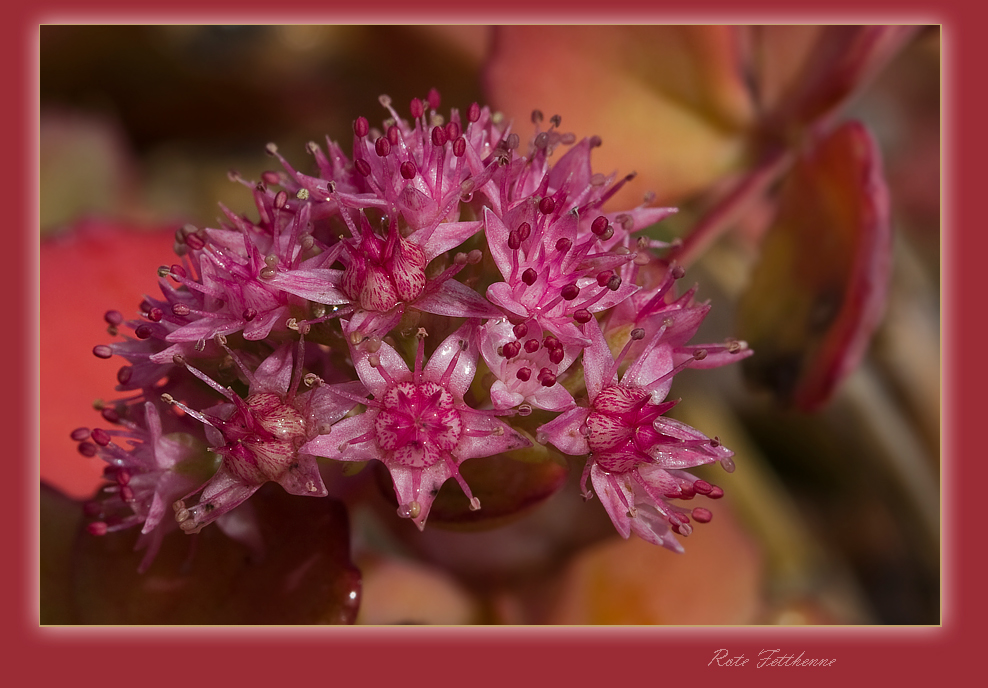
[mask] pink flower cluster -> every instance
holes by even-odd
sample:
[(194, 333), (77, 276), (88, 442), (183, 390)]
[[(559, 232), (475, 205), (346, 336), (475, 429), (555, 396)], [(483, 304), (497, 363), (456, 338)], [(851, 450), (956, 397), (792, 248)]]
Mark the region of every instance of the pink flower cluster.
[(117, 388), (128, 396), (101, 410), (112, 430), (80, 428), (72, 434), (82, 454), (105, 459), (108, 484), (89, 510), (94, 535), (140, 524), (150, 560), (165, 530), (177, 527), (192, 534), (214, 521), (230, 533), (250, 534), (250, 509), (239, 508), (264, 482), (276, 482), (293, 495), (326, 496), (320, 461), (382, 462), (391, 473), (399, 514), (423, 529), (440, 486), (453, 477), (476, 510), (483, 507), (459, 471), (463, 462), (549, 443), (565, 454), (586, 458), (584, 496), (588, 478), (618, 530), (679, 551), (674, 534), (689, 535), (692, 521), (707, 522), (711, 511), (680, 505), (698, 494), (716, 499), (723, 491), (687, 472), (691, 467), (716, 461), (731, 471), (731, 452), (714, 439), (663, 415), (677, 402), (666, 400), (674, 374), (687, 367), (712, 367), (750, 355), (744, 343), (690, 345), (709, 306), (693, 302), (694, 289), (676, 297), (674, 284), (684, 271), (653, 253), (666, 245), (634, 234), (675, 212), (645, 204), (623, 212), (605, 212), (602, 207), (628, 179), (592, 172), (590, 152), (602, 142), (560, 132), (560, 118), (533, 113), (534, 134), (526, 142), (494, 112), (476, 105), (441, 116), (437, 91), (413, 102), (406, 120), (382, 97), (390, 116), (378, 130), (361, 117), (354, 122), (352, 157), (334, 142), (308, 144), (317, 172), (310, 176), (294, 169), (272, 143), (267, 150), (284, 168), (248, 185), (257, 205), (256, 221), (227, 210), (221, 228), (182, 227), (176, 234), (176, 263), (159, 268), (160, 298), (145, 297), (137, 319), (127, 321), (115, 310), (105, 315), (111, 334), (130, 331), (114, 343), (95, 347), (96, 357), (124, 357)]

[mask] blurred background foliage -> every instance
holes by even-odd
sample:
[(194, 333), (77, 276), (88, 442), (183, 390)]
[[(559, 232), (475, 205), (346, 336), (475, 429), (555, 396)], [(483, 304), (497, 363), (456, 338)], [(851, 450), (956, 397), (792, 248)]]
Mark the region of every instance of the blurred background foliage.
[[(511, 525), (479, 533), (407, 529), (367, 478), (349, 496), (353, 559), (363, 573), (360, 623), (628, 623), (937, 624), (941, 605), (940, 388), (940, 32), (936, 26), (919, 30), (843, 115), (865, 121), (881, 147), (891, 197), (894, 260), (886, 312), (863, 362), (819, 412), (803, 413), (743, 384), (740, 366), (677, 376), (672, 396), (684, 398), (674, 415), (734, 448), (737, 472), (697, 473), (722, 485), (728, 496), (714, 506), (715, 519), (685, 540), (685, 556), (616, 536), (597, 500), (584, 505), (574, 484)], [(551, 91), (559, 70), (553, 59), (534, 56), (494, 83), (488, 60), (508, 38), (485, 26), (45, 26), (41, 27), (40, 219), (43, 244), (67, 238), (81, 219), (100, 219), (139, 228), (217, 225), (219, 201), (237, 212), (254, 213), (251, 195), (227, 178), (231, 168), (250, 180), (273, 167), (263, 148), (271, 140), (302, 170), (308, 170), (304, 144), (328, 136), (349, 149), (352, 121), (360, 114), (375, 122), (385, 118), (376, 98), (387, 92), (400, 107), (438, 87), (446, 110), (476, 101), (507, 109), (523, 139), (529, 128), (527, 111), (513, 111), (503, 93), (517, 87), (533, 98)], [(736, 333), (736, 304), (746, 288), (770, 212), (771, 188), (691, 265), (687, 278), (714, 307), (696, 340), (717, 341)], [(78, 501), (46, 492), (41, 572), (50, 580), (65, 578), (78, 529)], [(666, 240), (685, 234), (707, 208), (722, 179), (670, 193), (647, 174), (649, 161), (633, 162), (640, 150), (617, 151), (639, 174), (638, 182), (682, 210), (654, 232)], [(97, 483), (60, 481), (61, 466), (82, 461), (67, 438), (72, 427), (49, 427), (42, 418), (42, 433), (64, 438), (64, 451), (42, 449), (42, 480), (78, 500)], [(603, 137), (602, 154), (629, 134), (622, 118), (646, 123), (650, 113), (617, 110), (590, 131), (574, 129), (578, 113), (561, 112), (564, 131)], [(596, 84), (588, 77), (583, 100), (596, 98)], [(110, 261), (85, 270), (113, 271)], [(52, 269), (42, 256), (42, 282)], [(569, 478), (575, 484), (582, 466), (573, 466)], [(49, 622), (65, 622), (66, 616), (51, 612)], [(97, 341), (79, 343), (86, 354)], [(679, 75), (674, 62), (661, 69)], [(609, 174), (607, 161), (594, 168)]]

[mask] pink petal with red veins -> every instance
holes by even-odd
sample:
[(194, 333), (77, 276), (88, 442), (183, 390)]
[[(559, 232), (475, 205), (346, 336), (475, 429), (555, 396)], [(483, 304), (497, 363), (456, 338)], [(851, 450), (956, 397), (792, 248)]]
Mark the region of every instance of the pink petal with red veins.
[(362, 461), (383, 456), (374, 441), (349, 445), (349, 441), (359, 437), (375, 429), (375, 421), (377, 413), (373, 411), (366, 411), (360, 414), (343, 419), (334, 425), (327, 434), (322, 434), (314, 438), (301, 447), (299, 452), (337, 460)]
[(890, 270), (891, 252), (888, 200), (877, 147), (867, 130), (859, 123), (848, 123), (820, 142), (797, 162), (783, 190), (778, 214), (765, 239), (761, 258), (749, 288), (740, 303), (740, 332), (759, 354), (744, 361), (744, 372), (753, 382), (772, 389), (780, 399), (808, 411), (818, 408), (830, 398), (839, 382), (859, 363), (883, 311)]
[[(477, 321), (468, 321), (445, 339), (433, 353), (423, 369), (424, 379), (438, 383), (453, 395), (456, 400), (462, 402), (463, 396), (469, 388), (476, 373), (479, 350), (476, 340)], [(453, 358), (458, 353), (458, 357), (447, 383), (443, 385), (440, 380), (445, 374)]]
[(657, 403), (667, 395), (672, 383), (671, 377), (656, 385), (655, 381), (666, 375), (673, 370), (673, 357), (671, 349), (667, 346), (661, 344), (651, 349), (636, 370), (636, 374), (622, 379), (622, 383), (644, 388), (651, 394), (653, 403)]
[(580, 428), (586, 424), (589, 409), (582, 407), (576, 407), (563, 413), (552, 421), (538, 428), (537, 438), (539, 442), (548, 442), (564, 453), (577, 456), (589, 453), (589, 447), (585, 436), (580, 432)]
[[(639, 291), (640, 287), (633, 284), (623, 283), (616, 291), (610, 291), (598, 301), (591, 305), (588, 310), (596, 313), (608, 309), (624, 300)], [(585, 286), (596, 284), (596, 280), (592, 278), (585, 281), (581, 279), (578, 282), (578, 286), (582, 285)]]
[(246, 323), (243, 329), (243, 335), (246, 340), (253, 341), (257, 341), (266, 338), (270, 333), (274, 326), (280, 322), (287, 321), (289, 312), (287, 307), (279, 307), (260, 316)]
[(557, 384), (550, 387), (541, 387), (540, 390), (533, 395), (533, 406), (542, 409), (550, 411), (561, 411), (575, 405), (573, 397), (562, 385)]
[[(411, 380), (412, 374), (404, 360), (390, 345), (382, 342), (380, 348), (372, 354), (352, 350), (355, 368), (359, 378), (375, 398), (380, 398), (389, 390), (390, 385), (379, 372), (378, 368), (383, 368), (394, 381), (399, 382)], [(374, 356), (377, 362), (376, 366), (372, 366), (369, 360), (370, 356)]]
[(350, 318), (344, 326), (344, 332), (348, 334), (358, 332), (367, 337), (377, 336), (381, 338), (397, 326), (404, 311), (404, 304), (399, 304), (390, 310), (382, 313), (374, 311), (357, 310)]
[(549, 172), (549, 189), (558, 189), (565, 184), (571, 189), (582, 190), (589, 185), (593, 173), (590, 161), (591, 146), (589, 138), (584, 137), (575, 145), (570, 148), (552, 167)]
[(491, 255), (506, 280), (511, 272), (511, 252), (508, 245), (509, 230), (497, 215), (488, 208), (484, 208), (484, 229)]
[(344, 417), (356, 404), (351, 398), (336, 394), (335, 391), (342, 391), (357, 397), (366, 397), (368, 392), (361, 381), (331, 385), (320, 385), (313, 389), (305, 400), (305, 413), (308, 426), (320, 434), (328, 432), (333, 423)]
[(323, 481), (315, 458), (311, 455), (299, 453), (296, 466), (289, 468), (277, 482), (290, 494), (305, 496), (324, 497), (328, 495), (328, 491)]
[(617, 531), (624, 538), (629, 538), (631, 531), (631, 519), (629, 515), (629, 507), (634, 506), (634, 494), (626, 483), (631, 480), (629, 475), (622, 473), (617, 474), (604, 472), (594, 464), (591, 469), (591, 483), (596, 494), (604, 507)]
[(749, 125), (755, 112), (739, 64), (735, 28), (715, 26), (616, 27), (606, 26), (498, 26), (484, 75), (491, 103), (517, 123), (528, 123), (532, 107), (539, 107), (546, 115), (561, 114), (564, 130), (583, 135), (600, 135), (604, 145), (593, 152), (599, 169), (636, 170), (641, 174), (617, 193), (612, 202), (616, 207), (637, 205), (646, 190), (655, 190), (662, 200), (680, 198), (696, 191), (742, 163), (743, 149), (741, 132)]
[(602, 389), (616, 380), (616, 374), (606, 379), (604, 378), (613, 366), (614, 360), (598, 324), (592, 320), (584, 326), (584, 333), (590, 340), (590, 345), (585, 348), (583, 354), (584, 373), (588, 395), (591, 400), (595, 399)]
[(284, 344), (267, 357), (254, 371), (254, 377), (258, 382), (257, 386), (252, 385), (249, 390), (249, 394), (254, 394), (260, 392), (268, 392), (281, 395), (287, 393), (291, 380), (293, 370), (295, 345), (289, 344)]
[(490, 394), (491, 401), (495, 409), (507, 409), (512, 408), (522, 403), (525, 398), (521, 393), (510, 391), (502, 380), (497, 380), (491, 385)]
[(442, 282), (435, 290), (430, 289), (412, 304), (416, 309), (435, 314), (453, 317), (484, 318), (498, 317), (503, 314), (473, 289), (453, 279)]
[(528, 308), (514, 299), (512, 286), (505, 282), (498, 282), (489, 286), (487, 292), (487, 298), (494, 304), (511, 313), (524, 318), (528, 318)]
[(447, 462), (443, 460), (425, 469), (391, 465), (389, 467), (400, 509), (414, 501), (419, 504), (419, 512), (411, 519), (419, 529), (423, 530), (430, 510), (437, 494), (442, 486), (453, 474)]
[(321, 304), (334, 305), (348, 304), (352, 301), (339, 287), (342, 281), (343, 271), (332, 269), (315, 269), (301, 270), (286, 272), (279, 272), (272, 278), (266, 281), (269, 285), (283, 291)]
[[(484, 226), (480, 220), (468, 222), (448, 222), (439, 224), (428, 240), (422, 248), (425, 252), (426, 261), (429, 262), (439, 255), (457, 247), (480, 230)], [(413, 233), (408, 240), (415, 242), (417, 237)]]
[(204, 317), (169, 333), (165, 339), (170, 342), (192, 342), (204, 339), (208, 339), (218, 334), (228, 335), (240, 331), (243, 325), (243, 319), (234, 320), (230, 318), (214, 317)]
[(459, 412), (463, 421), (464, 431), (453, 453), (459, 463), (468, 459), (488, 456), (530, 446), (530, 441), (503, 422), (486, 413), (460, 408)]

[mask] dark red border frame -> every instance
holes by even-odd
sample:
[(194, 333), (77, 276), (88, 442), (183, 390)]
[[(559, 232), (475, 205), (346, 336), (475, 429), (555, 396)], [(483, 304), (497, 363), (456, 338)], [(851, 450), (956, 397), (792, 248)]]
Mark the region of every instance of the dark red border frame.
[[(654, 1), (640, 7), (626, 0), (607, 4), (607, 15), (597, 3), (561, 13), (547, 3), (493, 2), (470, 11), (463, 3), (401, 3), (377, 0), (362, 10), (291, 2), (275, 6), (250, 0), (225, 8), (214, 0), (135, 4), (118, 0), (85, 4), (40, 0), (27, 9), (7, 10), (0, 24), (4, 90), (15, 104), (0, 111), (11, 157), (1, 169), (10, 202), (6, 238), (14, 248), (1, 275), (8, 326), (24, 333), (3, 342), (4, 361), (18, 371), (4, 396), (7, 475), (17, 475), (11, 498), (3, 501), (4, 542), (18, 555), (3, 568), (5, 672), (45, 684), (61, 679), (80, 685), (118, 681), (176, 685), (214, 680), (342, 685), (447, 683), (529, 685), (544, 681), (569, 685), (637, 681), (658, 685), (671, 679), (819, 683), (841, 680), (926, 681), (979, 672), (982, 615), (988, 607), (978, 498), (987, 472), (976, 442), (986, 358), (976, 352), (982, 318), (977, 263), (986, 242), (977, 201), (984, 196), (979, 155), (988, 150), (983, 70), (988, 61), (981, 12), (962, 8), (961, 0), (920, 3), (835, 0), (793, 13), (786, 0), (738, 4), (698, 0), (665, 10)], [(943, 202), (944, 210), (943, 292), (944, 544), (942, 626), (933, 628), (541, 629), (263, 629), (258, 631), (237, 629), (50, 629), (37, 626), (37, 384), (38, 376), (37, 137), (38, 25), (45, 23), (479, 22), (559, 22), (640, 23), (651, 22), (935, 23), (943, 26), (944, 93)], [(780, 647), (787, 653), (838, 660), (830, 668), (755, 668), (755, 661), (734, 670), (707, 666), (719, 647), (754, 659), (760, 649)], [(39, 326), (58, 327), (54, 314), (44, 314)]]

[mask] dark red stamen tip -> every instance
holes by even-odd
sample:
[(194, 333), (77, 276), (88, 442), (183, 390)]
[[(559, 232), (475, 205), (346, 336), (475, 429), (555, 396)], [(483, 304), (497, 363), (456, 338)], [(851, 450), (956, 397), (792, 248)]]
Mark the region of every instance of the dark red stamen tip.
[(530, 380), (532, 372), (530, 368), (524, 367), (519, 369), (516, 373), (517, 379), (523, 382), (526, 382)]
[(707, 523), (711, 521), (712, 517), (712, 513), (708, 510), (701, 507), (697, 507), (692, 510), (693, 519), (699, 523)]
[(543, 197), (539, 203), (539, 209), (542, 214), (546, 215), (550, 214), (554, 211), (555, 207), (555, 201), (550, 197)]
[(718, 499), (724, 496), (723, 489), (718, 486), (712, 486), (710, 492), (706, 495), (711, 499)]
[(354, 161), (354, 166), (358, 173), (365, 177), (370, 176), (372, 170), (370, 164), (365, 160), (361, 158)]
[(413, 118), (417, 119), (423, 116), (425, 111), (425, 105), (422, 100), (417, 98), (413, 98), (410, 103), (410, 111)]
[(592, 314), (588, 309), (580, 309), (575, 311), (573, 315), (574, 320), (579, 323), (583, 324), (587, 323), (594, 318)]
[(607, 218), (604, 216), (599, 216), (592, 222), (591, 229), (592, 233), (598, 236), (602, 235), (606, 230), (609, 224)]
[(399, 128), (395, 125), (393, 125), (388, 128), (387, 134), (387, 138), (389, 142), (392, 146), (398, 145), (401, 136)]
[(460, 135), (460, 127), (458, 122), (454, 121), (449, 121), (446, 126), (446, 132), (448, 140), (455, 141)]
[(561, 342), (552, 334), (545, 336), (542, 343), (547, 349), (551, 350), (557, 348), (561, 348)]
[(184, 279), (187, 275), (186, 271), (183, 266), (176, 264), (170, 265), (170, 271), (173, 275)]
[(153, 307), (148, 311), (147, 315), (148, 319), (154, 322), (160, 322), (163, 316), (163, 310), (157, 307)]
[(526, 323), (519, 323), (513, 327), (513, 332), (516, 338), (520, 339), (524, 337), (528, 334), (528, 327)]
[(579, 295), (580, 291), (579, 287), (574, 283), (570, 283), (562, 288), (560, 294), (564, 300), (571, 301), (575, 299)]
[(436, 126), (432, 129), (431, 136), (432, 144), (437, 147), (445, 145), (447, 138), (445, 130), (441, 126)]
[(110, 423), (117, 424), (120, 422), (120, 416), (115, 409), (108, 407), (101, 409), (101, 415), (103, 419)]
[(602, 140), (600, 136), (594, 135), (589, 140), (589, 144), (590, 148), (594, 148), (602, 146)]
[(80, 442), (90, 438), (90, 429), (85, 427), (81, 427), (72, 431), (70, 436), (73, 441)]
[(369, 122), (365, 117), (361, 116), (354, 121), (353, 128), (354, 134), (358, 137), (365, 137), (369, 132)]
[(556, 384), (556, 377), (554, 373), (547, 368), (542, 368), (538, 376), (538, 379), (542, 386), (550, 387)]
[(108, 527), (106, 523), (102, 521), (99, 521), (87, 524), (86, 529), (88, 533), (94, 536), (104, 536), (108, 531)]
[(140, 339), (147, 339), (151, 337), (153, 333), (153, 330), (150, 325), (146, 324), (140, 324), (135, 330), (135, 336)]
[(466, 139), (462, 136), (460, 136), (454, 140), (453, 145), (453, 152), (454, 156), (459, 157), (465, 156), (466, 148)]
[(441, 103), (441, 97), (439, 91), (433, 87), (428, 93), (427, 98), (430, 108), (435, 109), (439, 108)]
[(513, 358), (519, 354), (521, 349), (521, 343), (517, 341), (509, 342), (502, 347), (502, 353), (507, 360)]
[(383, 137), (379, 137), (375, 143), (375, 151), (379, 157), (385, 157), (389, 154), (391, 149), (391, 145), (387, 138)]
[(615, 273), (610, 270), (606, 270), (599, 273), (596, 277), (597, 284), (601, 287), (607, 286), (611, 278)]
[(524, 343), (524, 348), (527, 353), (535, 353), (541, 346), (540, 342), (535, 339), (529, 339)]
[(243, 311), (242, 317), (246, 322), (250, 322), (255, 319), (258, 313), (256, 309), (252, 308), (248, 308)]
[(412, 180), (415, 176), (417, 171), (414, 162), (410, 161), (404, 161), (400, 166), (399, 170), (402, 177), (407, 180)]
[(615, 274), (609, 278), (607, 284), (607, 288), (613, 291), (617, 291), (620, 287), (622, 283), (621, 277)]
[(533, 285), (537, 281), (538, 275), (535, 269), (529, 267), (522, 273), (521, 278), (524, 283), (529, 286)]
[(98, 345), (93, 348), (93, 353), (96, 357), (100, 358), (105, 359), (112, 357), (113, 353), (111, 347), (106, 345)]
[(481, 109), (478, 103), (474, 102), (467, 108), (467, 118), (469, 122), (475, 122), (479, 120), (481, 113)]
[(565, 356), (564, 348), (561, 345), (560, 347), (551, 349), (549, 352), (549, 360), (554, 364), (559, 365), (562, 361)]
[(101, 446), (107, 446), (111, 440), (110, 435), (104, 430), (100, 428), (96, 428), (92, 430), (91, 437), (95, 443)]
[(81, 442), (78, 446), (78, 450), (81, 455), (88, 458), (94, 457), (97, 453), (97, 449), (95, 445), (90, 442)]
[(508, 240), (508, 245), (509, 249), (514, 250), (518, 250), (521, 245), (521, 238), (517, 230), (514, 230), (509, 233)]
[(104, 315), (104, 319), (108, 324), (112, 326), (116, 326), (120, 325), (123, 321), (123, 316), (119, 311), (113, 310), (108, 310)]
[(133, 372), (133, 368), (130, 366), (122, 366), (117, 372), (116, 377), (119, 384), (124, 385), (128, 384), (132, 376)]
[(573, 244), (572, 240), (563, 236), (562, 238), (558, 239), (555, 246), (556, 250), (561, 252), (565, 252), (569, 251)]
[(529, 237), (531, 232), (531, 225), (527, 222), (523, 222), (518, 226), (517, 231), (520, 239), (523, 241)]

